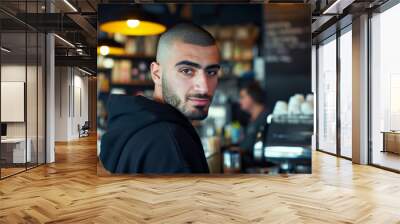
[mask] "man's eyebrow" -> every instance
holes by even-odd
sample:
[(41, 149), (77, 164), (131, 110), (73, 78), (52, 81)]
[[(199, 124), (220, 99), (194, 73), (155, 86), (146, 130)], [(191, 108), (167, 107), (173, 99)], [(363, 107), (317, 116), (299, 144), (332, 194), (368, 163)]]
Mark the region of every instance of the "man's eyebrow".
[(175, 68), (176, 67), (180, 65), (186, 65), (200, 69), (202, 67), (197, 63), (185, 60), (183, 61), (181, 61), (175, 64)]
[[(175, 64), (175, 67), (182, 65), (186, 65), (200, 69), (202, 68), (200, 64), (190, 61), (184, 60), (185, 61), (181, 61)], [(205, 67), (206, 70), (213, 69), (220, 69), (221, 66), (218, 64), (211, 64), (213, 65), (209, 65)]]
[(219, 69), (222, 67), (218, 64), (214, 64), (206, 66), (205, 70), (214, 69)]

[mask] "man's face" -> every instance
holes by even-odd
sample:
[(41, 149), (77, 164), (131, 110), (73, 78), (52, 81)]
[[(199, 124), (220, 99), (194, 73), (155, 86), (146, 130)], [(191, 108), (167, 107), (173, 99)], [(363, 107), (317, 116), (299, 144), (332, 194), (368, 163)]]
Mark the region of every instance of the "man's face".
[(207, 117), (209, 108), (218, 82), (218, 75), (220, 68), (220, 61), (218, 49), (216, 45), (210, 46), (202, 46), (190, 44), (179, 41), (175, 41), (171, 47), (167, 57), (162, 65), (162, 93), (164, 101), (178, 109), (189, 119), (194, 120), (201, 120)]
[(243, 111), (250, 112), (254, 104), (254, 102), (250, 96), (245, 89), (242, 89), (240, 92), (240, 106)]

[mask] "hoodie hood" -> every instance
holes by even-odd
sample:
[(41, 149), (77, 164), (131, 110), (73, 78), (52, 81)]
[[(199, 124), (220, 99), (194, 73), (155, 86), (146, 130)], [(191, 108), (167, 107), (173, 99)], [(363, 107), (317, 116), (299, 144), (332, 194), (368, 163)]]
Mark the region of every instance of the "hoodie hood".
[(160, 103), (141, 96), (110, 95), (107, 106), (108, 116), (108, 123), (107, 132), (102, 136), (100, 158), (104, 167), (108, 170), (113, 170), (118, 162), (120, 156), (128, 140), (138, 131), (152, 124), (160, 122), (171, 122), (183, 126), (194, 139), (200, 140), (195, 130), (189, 121), (180, 111), (168, 104)]

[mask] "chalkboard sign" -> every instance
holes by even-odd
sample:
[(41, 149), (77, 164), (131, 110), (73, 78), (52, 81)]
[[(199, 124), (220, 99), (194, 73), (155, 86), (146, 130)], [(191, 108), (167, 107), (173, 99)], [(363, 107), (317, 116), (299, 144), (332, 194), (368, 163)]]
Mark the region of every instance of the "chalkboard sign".
[(297, 93), (307, 94), (311, 92), (311, 9), (309, 4), (300, 4), (275, 3), (264, 5), (263, 47), (263, 56), (265, 60), (265, 86), (267, 93), (267, 103), (269, 107), (273, 107), (276, 101), (281, 100), (287, 101), (289, 97)]

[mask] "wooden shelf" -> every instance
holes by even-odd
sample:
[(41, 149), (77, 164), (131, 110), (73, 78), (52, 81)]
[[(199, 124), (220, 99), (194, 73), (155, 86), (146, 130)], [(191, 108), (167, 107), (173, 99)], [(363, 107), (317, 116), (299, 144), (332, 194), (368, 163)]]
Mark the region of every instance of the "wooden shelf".
[(98, 73), (103, 72), (111, 72), (112, 70), (112, 68), (99, 68), (98, 66), (97, 71)]

